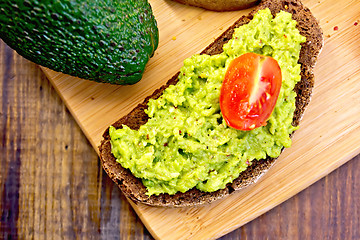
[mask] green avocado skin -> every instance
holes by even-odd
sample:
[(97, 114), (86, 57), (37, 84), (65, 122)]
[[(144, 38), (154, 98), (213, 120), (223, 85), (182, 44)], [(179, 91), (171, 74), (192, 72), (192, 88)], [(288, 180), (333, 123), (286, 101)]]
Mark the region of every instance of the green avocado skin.
[(158, 46), (158, 31), (157, 24), (150, 5), (147, 0), (1, 0), (0, 5), (0, 37), (11, 47), (24, 57), (38, 64), (59, 72), (86, 79), (101, 82), (126, 85), (138, 82), (142, 77), (146, 64)]

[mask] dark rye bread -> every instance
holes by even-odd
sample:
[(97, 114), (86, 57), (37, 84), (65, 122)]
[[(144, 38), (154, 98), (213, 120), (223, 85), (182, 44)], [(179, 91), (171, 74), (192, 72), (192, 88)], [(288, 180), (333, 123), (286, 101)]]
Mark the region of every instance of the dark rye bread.
[[(119, 187), (125, 195), (136, 203), (139, 202), (150, 205), (157, 206), (171, 206), (175, 207), (190, 206), (211, 202), (224, 197), (235, 191), (243, 188), (253, 183), (271, 167), (276, 159), (269, 158), (257, 161), (253, 161), (252, 165), (230, 184), (224, 189), (212, 193), (204, 192), (194, 188), (184, 193), (178, 193), (174, 195), (165, 194), (161, 194), (157, 196), (147, 196), (145, 187), (140, 180), (133, 176), (129, 170), (122, 168), (111, 153), (111, 149), (110, 138), (107, 130), (103, 135), (104, 139), (99, 147), (102, 164), (104, 169), (110, 177)], [(298, 0), (264, 0), (247, 16), (243, 16), (202, 52), (202, 54), (207, 54), (214, 55), (222, 52), (222, 47), (232, 36), (234, 29), (249, 22), (257, 11), (265, 8), (269, 8), (273, 15), (281, 10), (289, 12), (298, 23), (297, 27), (302, 35), (306, 37), (307, 41), (302, 46), (299, 62), (301, 65), (301, 81), (296, 85), (295, 90), (297, 92), (296, 105), (296, 109), (293, 120), (293, 125), (298, 125), (306, 107), (309, 102), (314, 82), (313, 68), (323, 45), (323, 40), (322, 31), (317, 21), (308, 9)], [(123, 123), (133, 129), (138, 129), (141, 125), (146, 123), (148, 118), (144, 111), (150, 98), (158, 98), (166, 87), (177, 82), (178, 72), (163, 86), (146, 99), (128, 114), (113, 124), (114, 128), (121, 128)]]

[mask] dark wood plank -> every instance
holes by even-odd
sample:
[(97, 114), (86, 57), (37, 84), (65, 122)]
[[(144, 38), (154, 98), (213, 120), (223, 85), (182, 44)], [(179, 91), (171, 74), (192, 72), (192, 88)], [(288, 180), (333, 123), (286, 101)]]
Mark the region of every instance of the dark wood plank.
[(222, 239), (307, 239), (360, 239), (360, 194), (359, 190), (360, 186), (360, 179), (359, 175), (360, 165), (360, 155), (353, 159), (327, 176), (288, 200), (282, 204), (242, 227), (221, 238)]
[(118, 189), (104, 174), (97, 156), (78, 126), (38, 66), (18, 55), (1, 41), (0, 46), (1, 55), (0, 66), (1, 144), (0, 191), (1, 195), (0, 208), (0, 239), (6, 238), (37, 239), (98, 239), (102, 236), (106, 239), (125, 239), (129, 238), (144, 239), (150, 239), (149, 234)]
[[(0, 40), (0, 130), (1, 142), (0, 149), (0, 239), (153, 239), (118, 189), (102, 170), (97, 156), (57, 94), (38, 66), (20, 57)], [(242, 227), (221, 238), (226, 239), (360, 239), (360, 191), (360, 176), (356, 173), (360, 170), (359, 155), (340, 168), (282, 204)]]

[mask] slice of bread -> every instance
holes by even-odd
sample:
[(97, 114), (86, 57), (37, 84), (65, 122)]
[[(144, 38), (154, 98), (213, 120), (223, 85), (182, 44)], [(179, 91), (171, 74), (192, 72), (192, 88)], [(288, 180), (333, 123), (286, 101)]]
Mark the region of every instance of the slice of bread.
[(217, 11), (232, 11), (236, 10), (245, 9), (254, 6), (260, 0), (174, 0), (176, 1), (187, 5), (199, 7), (210, 10)]
[[(310, 100), (312, 89), (314, 85), (314, 80), (313, 69), (323, 45), (323, 36), (322, 31), (317, 21), (308, 8), (303, 5), (300, 0), (264, 0), (247, 16), (243, 16), (202, 52), (202, 54), (214, 55), (222, 52), (222, 47), (232, 36), (234, 29), (249, 22), (257, 11), (265, 8), (269, 8), (273, 15), (282, 10), (292, 13), (292, 18), (298, 22), (297, 27), (302, 35), (306, 37), (306, 42), (302, 44), (299, 61), (301, 65), (301, 80), (294, 89), (297, 93), (296, 106), (292, 125), (297, 126)], [(252, 165), (230, 184), (224, 189), (219, 190), (215, 192), (203, 192), (195, 188), (183, 193), (178, 193), (174, 195), (164, 194), (147, 196), (145, 187), (140, 180), (133, 176), (130, 171), (121, 167), (111, 152), (110, 138), (107, 130), (103, 135), (104, 139), (99, 147), (102, 164), (104, 169), (110, 177), (119, 187), (125, 195), (133, 201), (155, 206), (189, 206), (212, 202), (213, 201), (224, 197), (235, 191), (243, 188), (255, 182), (261, 176), (272, 166), (276, 159), (270, 158), (257, 161), (253, 161)], [(123, 123), (132, 129), (138, 129), (141, 125), (146, 123), (148, 118), (144, 111), (150, 98), (158, 98), (166, 87), (177, 82), (178, 72), (163, 86), (148, 97), (128, 114), (113, 124), (114, 128), (121, 128)]]

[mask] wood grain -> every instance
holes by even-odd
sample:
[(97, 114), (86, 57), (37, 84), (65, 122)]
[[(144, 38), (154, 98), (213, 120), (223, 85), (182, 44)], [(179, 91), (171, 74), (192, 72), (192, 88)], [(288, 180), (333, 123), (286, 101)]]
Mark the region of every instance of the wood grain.
[[(50, 83), (36, 65), (22, 58), (0, 41), (0, 122), (1, 126), (0, 177), (0, 239), (153, 239), (132, 209), (130, 205), (118, 189), (100, 168), (98, 157)], [(222, 240), (259, 239), (360, 239), (360, 194), (358, 190), (360, 186), (360, 155), (340, 168), (290, 199), (242, 227), (235, 230), (221, 238)]]
[(110, 180), (104, 175), (97, 155), (39, 67), (21, 57), (2, 42), (0, 48), (1, 53), (0, 72), (1, 135), (0, 190), (0, 239), (97, 239), (101, 236), (106, 236), (106, 239), (117, 238), (125, 239), (136, 235), (140, 239), (150, 239), (149, 235), (126, 200)]
[[(360, 152), (360, 124), (358, 120), (360, 115), (360, 68), (360, 52), (358, 47), (360, 43), (360, 28), (354, 24), (360, 17), (360, 1), (346, 1), (326, 0), (322, 1), (308, 0), (303, 2), (320, 21), (326, 37), (325, 46), (315, 69), (316, 81), (312, 100), (298, 131), (294, 134), (292, 147), (283, 153), (273, 168), (257, 184), (213, 204), (194, 208), (174, 209), (153, 208), (139, 204), (131, 204), (148, 229), (155, 238), (162, 239), (215, 238), (235, 229), (259, 216), (299, 192), (346, 162)], [(220, 30), (232, 24), (238, 17), (246, 12), (215, 13), (196, 8), (184, 6), (171, 1), (151, 0), (160, 31), (160, 45), (154, 57), (149, 63), (143, 79), (138, 84), (131, 86), (111, 86), (77, 79), (43, 69), (95, 149), (99, 145), (102, 132), (113, 122), (125, 114), (159, 86), (165, 83), (170, 76), (177, 72), (184, 58), (200, 51), (218, 36)]]

